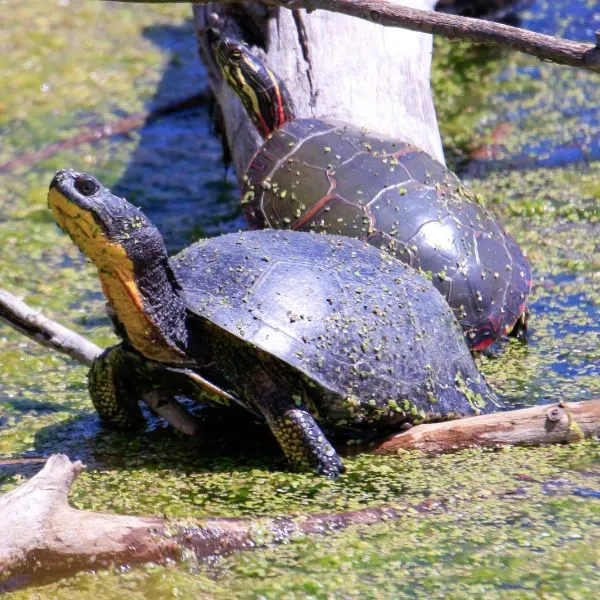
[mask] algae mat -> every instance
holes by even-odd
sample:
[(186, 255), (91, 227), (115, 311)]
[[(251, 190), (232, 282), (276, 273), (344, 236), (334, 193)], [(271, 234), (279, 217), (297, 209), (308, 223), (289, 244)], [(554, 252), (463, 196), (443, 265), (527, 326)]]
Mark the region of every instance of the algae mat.
[[(415, 507), (397, 522), (361, 527), (215, 560), (86, 574), (11, 594), (20, 597), (193, 598), (399, 598), (591, 598), (600, 594), (600, 455), (597, 441), (569, 447), (472, 451), (430, 459), (411, 453), (399, 459), (363, 456), (347, 461), (348, 472), (336, 482), (285, 472), (280, 457), (259, 446), (220, 456), (202, 456), (191, 440), (182, 439), (156, 420), (138, 437), (126, 437), (101, 429), (86, 393), (86, 370), (46, 351), (0, 325), (0, 456), (38, 457), (61, 451), (88, 463), (88, 470), (76, 483), (70, 501), (79, 508), (181, 517), (273, 515), (350, 509), (398, 502)], [(598, 264), (600, 169), (595, 147), (600, 80), (595, 76), (526, 59), (437, 41), (434, 84), (448, 157), (478, 176), (469, 179), (529, 253), (536, 277), (529, 344), (508, 342), (478, 360), (491, 384), (514, 405), (600, 397), (598, 330)], [(95, 272), (55, 226), (44, 204), (48, 182), (56, 168), (70, 167), (90, 171), (144, 209), (165, 234), (170, 249), (175, 251), (198, 237), (243, 228), (234, 181), (222, 168), (219, 143), (212, 135), (207, 111), (199, 107), (158, 121), (134, 133), (60, 153), (32, 167), (3, 175), (0, 199), (0, 285), (102, 345), (114, 342)], [(198, 64), (188, 6), (126, 5), (70, 0), (19, 2), (3, 2), (0, 66), (4, 94), (0, 101), (1, 163), (97, 124), (194, 94), (204, 85), (204, 73)], [(589, 41), (598, 25), (593, 2), (537, 3), (522, 15), (525, 26)], [(473, 150), (487, 143), (500, 124), (508, 133), (485, 164), (469, 162)], [(32, 474), (31, 467), (0, 471), (0, 492), (7, 491)]]

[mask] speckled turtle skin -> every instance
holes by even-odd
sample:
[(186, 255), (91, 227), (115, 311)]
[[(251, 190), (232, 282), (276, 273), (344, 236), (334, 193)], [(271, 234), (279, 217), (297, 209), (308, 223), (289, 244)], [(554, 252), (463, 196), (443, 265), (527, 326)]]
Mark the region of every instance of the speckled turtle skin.
[(526, 325), (526, 302), (532, 283), (530, 266), (514, 239), (498, 225), (473, 194), (465, 188), (454, 174), (426, 153), (409, 144), (369, 134), (350, 125), (314, 119), (294, 119), (275, 130), (253, 158), (243, 179), (243, 206), (252, 228), (278, 228), (339, 234), (357, 238), (385, 250), (425, 274), (448, 301), (459, 321), (472, 349), (482, 349), (512, 330), (517, 322)]
[(102, 186), (96, 178), (71, 170), (60, 170), (49, 185), (48, 202), (58, 224), (97, 267), (99, 279), (122, 343), (108, 349), (93, 361), (88, 380), (91, 399), (104, 422), (123, 427), (141, 415), (137, 401), (149, 392), (158, 401), (172, 405), (179, 395), (220, 405), (240, 405), (266, 421), (292, 465), (334, 477), (343, 470), (342, 462), (325, 434), (374, 435), (409, 424), (476, 414), (494, 408), (495, 396), (480, 375), (449, 305), (426, 278), (389, 254), (357, 239), (306, 232), (264, 230), (233, 234), (200, 241), (169, 259), (162, 235), (139, 209)]

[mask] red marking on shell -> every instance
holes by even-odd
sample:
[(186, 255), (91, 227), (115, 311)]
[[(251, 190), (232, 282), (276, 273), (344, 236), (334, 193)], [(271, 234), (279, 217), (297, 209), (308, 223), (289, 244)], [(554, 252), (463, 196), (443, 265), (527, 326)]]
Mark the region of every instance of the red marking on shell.
[(471, 348), (474, 351), (480, 351), (490, 346), (494, 343), (495, 339), (490, 337), (488, 338), (484, 338), (482, 341), (475, 345), (472, 345)]
[(416, 153), (422, 153), (423, 151), (413, 146), (408, 145), (402, 149), (395, 152), (390, 156), (395, 159), (400, 159), (400, 158), (409, 154)]
[(299, 219), (292, 224), (291, 229), (296, 230), (300, 229), (316, 216), (316, 214), (330, 202), (335, 199), (341, 199), (335, 194), (333, 194), (337, 186), (337, 182), (332, 171), (328, 171), (327, 176), (330, 183), (330, 186), (327, 194), (311, 206), (309, 210), (304, 213)]

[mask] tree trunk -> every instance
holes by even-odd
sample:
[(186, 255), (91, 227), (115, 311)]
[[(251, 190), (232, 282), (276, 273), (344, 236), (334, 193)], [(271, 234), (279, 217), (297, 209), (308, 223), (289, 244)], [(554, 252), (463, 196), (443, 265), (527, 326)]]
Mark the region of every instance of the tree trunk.
[[(201, 55), (208, 70), (210, 82), (223, 115), (228, 144), (239, 176), (243, 174), (250, 159), (262, 142), (247, 116), (239, 99), (219, 75), (203, 31), (215, 23), (213, 15), (218, 15), (217, 27), (223, 33), (244, 39), (284, 80), (290, 91), (299, 117), (323, 117), (344, 121), (399, 139), (409, 141), (443, 162), (443, 153), (430, 86), (432, 35), (394, 28), (387, 28), (345, 15), (322, 11), (309, 14), (304, 10), (276, 9), (257, 4), (229, 5), (212, 4), (193, 6)], [(404, 0), (400, 4), (423, 9), (433, 9), (434, 0)]]

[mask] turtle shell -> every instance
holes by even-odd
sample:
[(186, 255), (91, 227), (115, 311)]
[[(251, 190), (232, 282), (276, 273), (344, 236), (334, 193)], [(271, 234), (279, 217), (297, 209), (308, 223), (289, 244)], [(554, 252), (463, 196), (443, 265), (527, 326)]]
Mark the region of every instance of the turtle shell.
[(198, 370), (202, 375), (241, 398), (251, 370), (276, 362), (270, 369), (280, 381), (296, 382), (296, 389), (305, 389), (301, 402), (313, 407), (321, 423), (342, 427), (394, 425), (404, 421), (419, 421), (473, 414), (493, 407), (494, 395), (477, 370), (451, 309), (430, 282), (417, 272), (370, 245), (344, 237), (285, 231), (252, 231), (205, 240), (192, 245), (170, 260), (173, 270), (196, 321), (192, 327), (200, 343), (199, 364), (204, 356), (210, 364)]
[(465, 188), (454, 174), (426, 153), (409, 144), (375, 136), (348, 125), (312, 119), (297, 119), (284, 125), (270, 136), (253, 158), (244, 177), (242, 203), (252, 228), (280, 228), (331, 233), (354, 237), (386, 250), (399, 259), (422, 271), (446, 298), (462, 326), (471, 348), (481, 349), (512, 330), (517, 320), (526, 316), (526, 300), (531, 288), (531, 271), (527, 260), (513, 238), (499, 226), (481, 204), (476, 196)]

